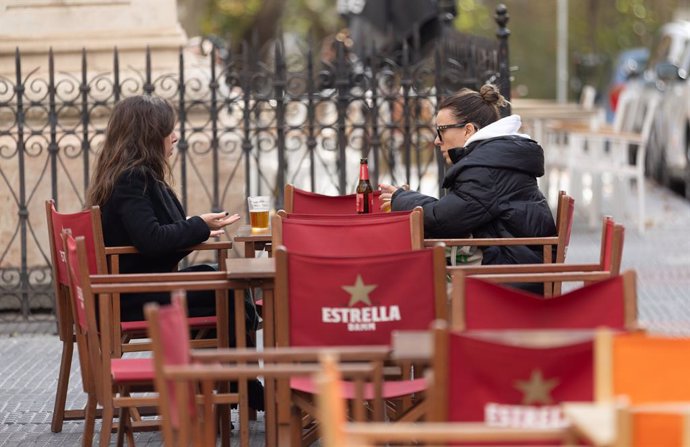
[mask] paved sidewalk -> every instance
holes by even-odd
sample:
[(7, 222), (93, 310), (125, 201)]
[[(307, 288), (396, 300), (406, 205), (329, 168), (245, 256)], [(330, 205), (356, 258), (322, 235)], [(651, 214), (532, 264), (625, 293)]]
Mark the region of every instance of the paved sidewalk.
[[(687, 234), (690, 228), (690, 202), (658, 187), (649, 184), (647, 198), (648, 208), (648, 231), (643, 235), (638, 234), (632, 221), (626, 222), (626, 232), (623, 269), (634, 268), (638, 273), (639, 317), (642, 323), (654, 329), (677, 335), (690, 335), (690, 239)], [(0, 334), (14, 334), (14, 336), (0, 336), (0, 446), (70, 446), (81, 445), (82, 422), (65, 422), (62, 434), (50, 433), (50, 425), (60, 352), (57, 336), (35, 333), (54, 330), (54, 323), (39, 323), (28, 326), (21, 323), (12, 323), (11, 330), (0, 331)], [(580, 215), (573, 233), (567, 262), (595, 262), (599, 257), (600, 229), (589, 229)], [(80, 387), (79, 376), (75, 363), (68, 400), (68, 407), (76, 407), (84, 402)], [(159, 433), (142, 433), (136, 435), (137, 446), (162, 446)], [(251, 423), (252, 445), (263, 445), (263, 427), (260, 414), (259, 421)], [(576, 203), (578, 213), (583, 209), (582, 204)], [(233, 445), (238, 443), (234, 437)]]

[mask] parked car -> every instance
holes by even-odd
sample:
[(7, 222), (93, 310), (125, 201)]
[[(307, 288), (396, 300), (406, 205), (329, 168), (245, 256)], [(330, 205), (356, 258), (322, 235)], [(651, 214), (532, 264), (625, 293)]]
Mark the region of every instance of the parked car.
[(621, 51), (616, 58), (612, 69), (611, 76), (607, 89), (607, 93), (604, 98), (607, 122), (612, 122), (620, 94), (630, 80), (634, 79), (641, 75), (644, 68), (647, 64), (649, 56), (649, 49), (644, 47), (637, 47)]
[(656, 95), (660, 101), (656, 112), (648, 146), (646, 164), (646, 173), (664, 185), (683, 184), (686, 197), (690, 198), (690, 165), (688, 161), (690, 149), (690, 79), (687, 75), (690, 71), (690, 21), (679, 20), (665, 24), (660, 30), (652, 47), (649, 61), (643, 75), (636, 80), (630, 82), (626, 88), (634, 89), (642, 104)]

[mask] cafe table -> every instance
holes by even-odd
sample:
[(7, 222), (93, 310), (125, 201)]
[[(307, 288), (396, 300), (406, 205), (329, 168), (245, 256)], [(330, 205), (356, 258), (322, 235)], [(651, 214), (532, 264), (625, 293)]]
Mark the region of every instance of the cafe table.
[(262, 250), (269, 250), (270, 254), (270, 245), (272, 237), (271, 229), (270, 228), (263, 230), (252, 230), (251, 225), (241, 225), (233, 238), (233, 243), (236, 245), (242, 245), (244, 249), (243, 252), (245, 258), (253, 258), (256, 256), (256, 252)]

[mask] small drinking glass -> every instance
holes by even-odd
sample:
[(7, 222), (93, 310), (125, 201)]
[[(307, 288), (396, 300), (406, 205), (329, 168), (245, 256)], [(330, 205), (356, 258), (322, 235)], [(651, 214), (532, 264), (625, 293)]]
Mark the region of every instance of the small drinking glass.
[(248, 204), (251, 228), (252, 232), (259, 232), (267, 230), (269, 227), (270, 196), (254, 196), (252, 197), (248, 197)]

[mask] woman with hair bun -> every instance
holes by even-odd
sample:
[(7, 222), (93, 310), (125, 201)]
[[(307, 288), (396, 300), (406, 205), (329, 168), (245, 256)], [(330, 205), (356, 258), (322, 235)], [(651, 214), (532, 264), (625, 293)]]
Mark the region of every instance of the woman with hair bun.
[[(436, 117), (436, 136), (435, 141), (448, 165), (443, 184), (448, 193), (439, 200), (417, 192), (381, 184), (383, 206), (391, 206), (392, 210), (410, 210), (417, 206), (423, 206), (425, 236), (429, 238), (493, 238), (554, 236), (556, 232), (554, 220), (546, 200), (537, 185), (537, 177), (544, 175), (544, 156), (542, 147), (527, 135), (518, 133), (521, 126), (520, 116), (516, 115), (500, 118), (499, 108), (508, 104), (495, 85), (485, 84), (479, 92), (464, 88), (441, 102)], [(518, 264), (543, 262), (542, 248), (525, 246), (493, 246), (482, 248), (481, 264)], [(467, 252), (468, 259), (479, 258), (475, 252)]]

